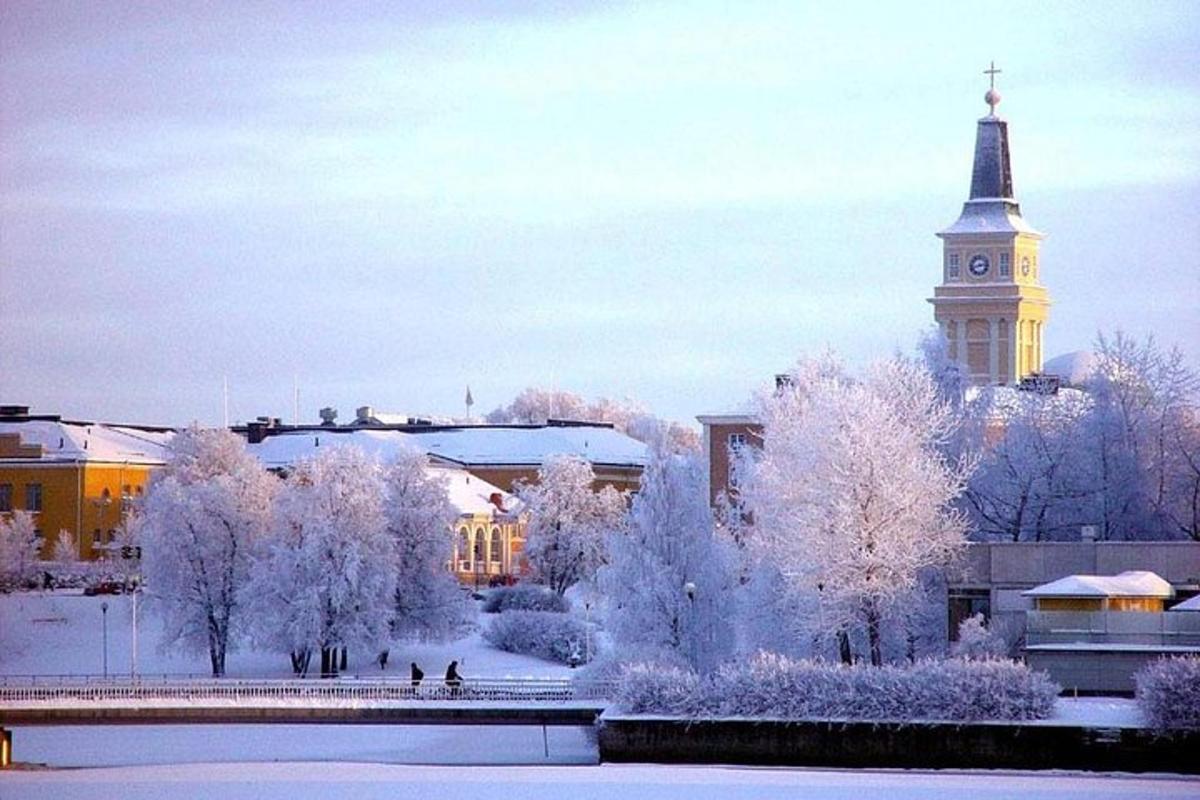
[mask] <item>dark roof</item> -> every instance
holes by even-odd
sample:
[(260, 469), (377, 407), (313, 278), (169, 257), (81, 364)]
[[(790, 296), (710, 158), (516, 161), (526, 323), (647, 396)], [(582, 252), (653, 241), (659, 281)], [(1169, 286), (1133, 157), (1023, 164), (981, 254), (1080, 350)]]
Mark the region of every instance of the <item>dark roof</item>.
[(979, 120), (978, 124), (970, 193), (970, 199), (991, 198), (1013, 198), (1009, 145), (1006, 121), (994, 116), (989, 116)]

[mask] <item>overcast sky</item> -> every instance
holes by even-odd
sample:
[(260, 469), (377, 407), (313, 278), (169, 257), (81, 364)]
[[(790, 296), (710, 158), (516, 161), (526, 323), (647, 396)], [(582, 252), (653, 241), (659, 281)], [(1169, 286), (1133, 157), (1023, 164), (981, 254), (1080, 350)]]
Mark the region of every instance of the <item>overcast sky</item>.
[(292, 415), (292, 380), (299, 379), (302, 420), (333, 404), (346, 420), (358, 404), (407, 413), (457, 414), (468, 382), (482, 414), (531, 384), (641, 400), (660, 414), (682, 420), (732, 407), (801, 354), (831, 346), (856, 364), (910, 348), (933, 317), (927, 299), (940, 276), (939, 230), (954, 221), (967, 194), (974, 135), (991, 58), (1000, 66), (1001, 115), (1009, 119), (1016, 193), (1026, 218), (1046, 234), (1041, 273), (1055, 303), (1046, 332), (1046, 356), (1088, 347), (1098, 329), (1152, 333), (1200, 360), (1200, 3), (903, 3), (881, 12), (874, 3), (635, 2), (162, 3), (7, 1), (0, 3), (0, 401), (78, 417), (164, 423), (221, 422), (223, 376), (229, 377), (231, 419)]

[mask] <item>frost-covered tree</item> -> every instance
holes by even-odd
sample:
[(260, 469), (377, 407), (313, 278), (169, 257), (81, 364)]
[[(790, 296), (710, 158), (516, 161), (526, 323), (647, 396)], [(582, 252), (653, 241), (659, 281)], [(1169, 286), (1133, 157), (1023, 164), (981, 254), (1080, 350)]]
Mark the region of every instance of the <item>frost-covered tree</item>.
[(1200, 436), (1196, 435), (1196, 399), (1198, 380), (1178, 349), (1162, 350), (1152, 338), (1139, 341), (1120, 332), (1111, 338), (1099, 336), (1096, 347), (1097, 365), (1087, 387), (1094, 400), (1094, 409), (1085, 422), (1085, 438), (1093, 445), (1087, 462), (1092, 468), (1097, 500), (1093, 510), (1102, 538), (1119, 540), (1188, 537), (1200, 539), (1200, 516), (1197, 512), (1200, 489), (1196, 465), (1200, 460)]
[(140, 538), (143, 549), (143, 572), (149, 597), (163, 610), (163, 647), (176, 643), (208, 653), (214, 676), (224, 675), (226, 655), (244, 624), (242, 602), (254, 550), (269, 526), (271, 501), (276, 482), (245, 449), (243, 439), (227, 430), (191, 428), (173, 438), (167, 464), (151, 483), (145, 499), (140, 524)]
[(493, 423), (526, 423), (543, 424), (550, 419), (572, 419), (612, 423), (615, 429), (648, 444), (663, 442), (672, 452), (698, 452), (700, 448), (699, 436), (695, 430), (675, 422), (660, 419), (646, 410), (642, 405), (628, 400), (622, 401), (601, 398), (591, 402), (573, 392), (530, 387), (522, 391), (509, 405), (496, 408), (486, 416), (487, 421)]
[(951, 648), (952, 654), (957, 657), (971, 659), (999, 658), (1005, 656), (1008, 650), (1007, 644), (1002, 636), (991, 630), (981, 614), (976, 614), (961, 621), (958, 631), (958, 639)]
[(384, 506), (385, 488), (380, 465), (354, 446), (334, 446), (296, 464), (277, 496), (272, 536), (254, 571), (252, 590), (256, 619), (256, 641), (291, 653), (295, 671), (305, 672), (312, 653), (320, 652), (322, 676), (337, 672), (337, 653), (353, 646), (379, 651), (386, 642), (396, 603), (395, 544), (388, 530)]
[(657, 447), (642, 476), (640, 490), (634, 497), (625, 529), (609, 534), (607, 564), (599, 572), (599, 585), (609, 600), (608, 628), (622, 656), (634, 659), (672, 650), (701, 674), (710, 672), (733, 651), (731, 560), (725, 541), (717, 539), (707, 493), (704, 465), (697, 456), (675, 455)]
[(517, 493), (529, 516), (524, 556), (536, 579), (560, 595), (577, 582), (591, 579), (605, 558), (605, 537), (620, 526), (626, 510), (623, 496), (609, 485), (597, 491), (592, 488), (595, 477), (591, 465), (585, 460), (574, 456), (560, 455), (549, 458), (539, 471), (537, 483), (518, 485)]
[(75, 537), (70, 531), (63, 529), (59, 533), (54, 546), (53, 559), (58, 567), (69, 569), (78, 565), (80, 559)]
[(962, 463), (949, 463), (940, 449), (958, 424), (951, 405), (941, 399), (925, 368), (899, 358), (874, 366), (864, 380), (852, 379), (835, 359), (828, 356), (817, 361), (802, 362), (778, 390), (761, 399), (759, 417), (763, 424), (763, 448), (742, 495), (755, 523), (748, 541), (757, 558), (778, 570), (791, 590), (809, 599), (815, 629), (835, 634), (860, 625), (865, 632), (872, 664), (882, 662), (882, 626), (888, 614), (917, 588), (922, 571), (951, 562), (965, 543), (965, 520), (953, 507), (969, 471)]
[(974, 528), (981, 539), (1014, 541), (1040, 541), (1078, 538), (1080, 526), (1089, 522), (1096, 489), (1087, 465), (1088, 448), (1083, 424), (1092, 406), (1089, 396), (1070, 389), (1057, 395), (1007, 391), (1005, 407), (998, 413), (992, 392), (986, 392), (967, 409), (970, 439), (979, 456), (979, 464), (969, 481), (963, 504)]
[(440, 639), (457, 633), (468, 621), (471, 611), (468, 599), (446, 567), (453, 553), (451, 526), (459, 514), (448, 498), (446, 480), (429, 473), (427, 454), (415, 450), (401, 453), (385, 470), (385, 513), (388, 531), (395, 547), (395, 606), (391, 629), (393, 636), (399, 638)]
[(0, 586), (16, 587), (32, 581), (37, 572), (41, 548), (41, 538), (37, 535), (33, 513), (21, 510), (13, 510), (7, 519), (0, 515)]

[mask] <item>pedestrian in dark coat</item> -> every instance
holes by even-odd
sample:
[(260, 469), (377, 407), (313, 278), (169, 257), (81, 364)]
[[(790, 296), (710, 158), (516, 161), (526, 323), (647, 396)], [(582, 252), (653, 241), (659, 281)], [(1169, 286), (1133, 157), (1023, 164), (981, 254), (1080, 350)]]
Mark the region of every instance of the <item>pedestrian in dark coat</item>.
[(424, 673), (415, 662), (411, 662), (411, 678), (412, 686), (414, 689), (419, 686), (424, 676)]
[(447, 687), (451, 689), (453, 693), (457, 694), (461, 688), (463, 682), (462, 678), (458, 672), (458, 662), (455, 660), (450, 663), (447, 669), (445, 677), (445, 683)]

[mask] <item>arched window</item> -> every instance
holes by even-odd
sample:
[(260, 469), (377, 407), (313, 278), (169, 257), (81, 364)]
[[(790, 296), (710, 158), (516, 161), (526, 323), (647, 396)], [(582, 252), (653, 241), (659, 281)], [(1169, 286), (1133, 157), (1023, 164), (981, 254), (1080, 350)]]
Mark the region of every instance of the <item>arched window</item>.
[(485, 561), (485, 555), (484, 551), (486, 546), (485, 530), (479, 527), (475, 534), (474, 555), (474, 559), (477, 563)]
[(493, 527), (491, 534), (490, 562), (495, 565), (499, 566), (503, 558), (503, 551), (500, 527)]
[(459, 540), (456, 554), (456, 558), (459, 562), (469, 560), (470, 547), (469, 538), (469, 531), (466, 527), (460, 529), (459, 534)]

